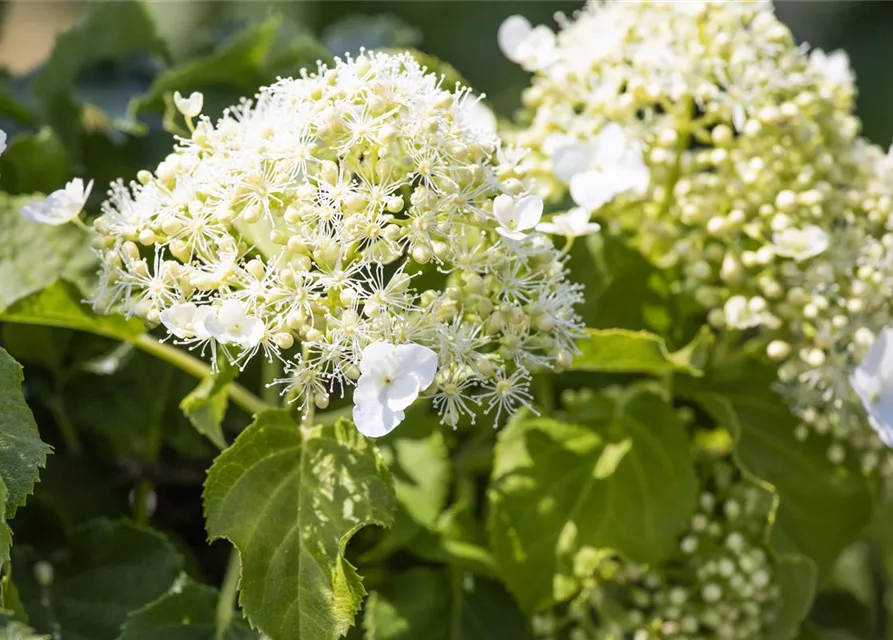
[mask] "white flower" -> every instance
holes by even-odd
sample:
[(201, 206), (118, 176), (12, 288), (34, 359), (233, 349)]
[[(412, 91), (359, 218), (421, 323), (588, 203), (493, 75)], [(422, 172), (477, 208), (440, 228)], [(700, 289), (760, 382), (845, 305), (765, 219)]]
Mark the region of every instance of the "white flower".
[(7, 135), (4, 131), (0, 130), (0, 155), (6, 150), (7, 146)]
[(249, 350), (259, 345), (264, 336), (266, 330), (262, 320), (247, 313), (244, 303), (238, 300), (230, 300), (225, 302), (211, 314), (205, 315), (203, 325), (208, 334), (222, 344), (233, 344)]
[(199, 92), (194, 92), (190, 94), (188, 98), (185, 98), (176, 90), (173, 95), (174, 102), (177, 109), (181, 114), (188, 118), (195, 118), (200, 114), (203, 106), (203, 94)]
[(850, 384), (861, 400), (870, 418), (869, 422), (887, 446), (893, 447), (893, 328), (886, 328), (880, 334), (870, 348), (860, 364), (850, 377)]
[(825, 251), (829, 245), (829, 236), (823, 229), (814, 225), (808, 225), (800, 229), (791, 227), (773, 235), (774, 250), (777, 255), (792, 258), (798, 262), (815, 256)]
[(809, 64), (810, 68), (819, 73), (832, 83), (838, 85), (849, 85), (853, 83), (855, 78), (850, 65), (849, 57), (845, 51), (839, 50), (828, 53), (819, 48), (815, 48), (810, 54), (809, 59)]
[(568, 237), (577, 237), (594, 233), (600, 230), (600, 225), (594, 222), (590, 222), (590, 212), (581, 207), (576, 207), (563, 214), (556, 215), (548, 222), (542, 222), (537, 225), (536, 229), (541, 232), (550, 234), (561, 235)]
[(500, 226), (495, 230), (500, 234), (512, 240), (521, 240), (526, 236), (526, 232), (532, 229), (539, 223), (543, 210), (543, 201), (538, 195), (529, 195), (518, 198), (509, 195), (503, 194), (496, 197), (493, 204), (493, 213)]
[(206, 318), (213, 314), (213, 309), (209, 306), (198, 306), (193, 303), (184, 303), (174, 305), (162, 311), (160, 317), (162, 324), (175, 336), (181, 339), (196, 338), (202, 340), (212, 337), (204, 325)]
[(69, 222), (78, 216), (81, 212), (91, 191), (93, 184), (92, 179), (85, 188), (82, 178), (76, 178), (67, 183), (64, 188), (53, 192), (43, 201), (23, 206), (20, 212), (23, 218), (33, 222), (57, 226)]
[(729, 328), (741, 330), (755, 327), (765, 323), (766, 319), (765, 305), (754, 304), (754, 300), (748, 300), (745, 296), (737, 295), (730, 298), (724, 305), (723, 310), (726, 324)]
[(363, 350), (360, 365), (360, 375), (354, 395), (353, 419), (359, 431), (368, 437), (381, 437), (392, 431), (405, 417), (404, 410), (416, 400), (420, 392), (430, 385), (434, 378), (437, 368), (437, 355), (432, 349), (416, 344), (393, 345), (385, 342), (374, 342)]
[(557, 60), (558, 54), (555, 35), (548, 27), (541, 25), (533, 28), (527, 19), (519, 15), (513, 15), (508, 18), (500, 25), (497, 35), (497, 39), (500, 49), (508, 59), (519, 64), (524, 68), (531, 71), (545, 68)]
[(495, 115), (491, 109), (479, 99), (466, 99), (462, 105), (465, 117), (473, 129), (489, 134), (494, 135), (497, 133), (497, 120)]
[(573, 142), (556, 146), (550, 157), (556, 177), (570, 184), (571, 196), (577, 204), (591, 211), (597, 210), (617, 195), (629, 192), (640, 194), (646, 190), (650, 181), (650, 171), (644, 162), (640, 146), (626, 135), (622, 128), (615, 124), (610, 124), (603, 128), (591, 144)]

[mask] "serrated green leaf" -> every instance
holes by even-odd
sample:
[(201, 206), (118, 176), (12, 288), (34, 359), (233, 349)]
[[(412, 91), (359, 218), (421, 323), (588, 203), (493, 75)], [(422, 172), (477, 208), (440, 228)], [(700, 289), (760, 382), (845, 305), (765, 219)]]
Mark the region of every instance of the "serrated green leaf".
[(52, 448), (41, 441), (34, 418), (23, 396), (22, 387), (24, 378), (22, 367), (0, 346), (0, 477), (6, 485), (5, 513), (7, 518), (13, 518), (17, 508), (24, 505), (27, 497), (32, 493), (35, 484), (38, 480), (38, 469), (45, 466), (47, 456)]
[[(33, 624), (39, 632), (50, 633), (57, 629), (65, 640), (115, 640), (129, 613), (155, 600), (169, 590), (181, 571), (182, 558), (171, 543), (157, 533), (125, 521), (96, 520), (77, 530), (70, 540), (67, 548), (50, 558), (51, 579), (43, 584), (17, 578), (21, 595)], [(34, 575), (35, 556), (14, 556), (13, 571), (16, 576)]]
[(0, 188), (8, 193), (17, 194), (47, 193), (62, 187), (71, 174), (71, 164), (68, 154), (58, 137), (49, 129), (45, 128), (36, 134), (24, 133), (12, 137), (6, 150), (0, 157)]
[(0, 234), (5, 240), (0, 246), (0, 311), (4, 311), (12, 304), (51, 285), (61, 278), (80, 284), (86, 281), (85, 272), (92, 271), (95, 259), (90, 248), (90, 240), (87, 233), (73, 225), (51, 226), (30, 222), (22, 218), (19, 212), (22, 206), (36, 199), (32, 197), (19, 197), (0, 194)]
[(217, 590), (186, 578), (172, 590), (141, 609), (131, 613), (124, 625), (117, 640), (255, 640), (261, 637), (239, 618), (231, 621), (230, 625), (218, 635), (217, 631), (216, 608), (219, 595)]
[(390, 474), (368, 440), (362, 437), (351, 423), (342, 420), (334, 426), (299, 428), (288, 411), (261, 412), (230, 448), (220, 455), (209, 472), (204, 493), (207, 527), (210, 538), (228, 538), (241, 552), (242, 567), (240, 604), (253, 625), (272, 638), (291, 638), (295, 640), (333, 640), (348, 632), (365, 591), (360, 577), (342, 554), (352, 534), (369, 523), (389, 526), (396, 503)]
[(581, 352), (574, 359), (570, 370), (596, 372), (623, 373), (631, 372), (657, 374), (681, 372), (696, 376), (701, 375), (706, 353), (713, 334), (709, 330), (702, 330), (691, 344), (678, 351), (670, 352), (663, 337), (644, 331), (634, 331), (623, 329), (587, 329), (585, 338), (577, 342)]
[(773, 537), (775, 549), (782, 553), (800, 552), (817, 562), (820, 573), (826, 571), (844, 547), (857, 537), (870, 520), (872, 509), (871, 491), (855, 459), (840, 465), (830, 462), (827, 456), (828, 440), (814, 433), (804, 442), (795, 438), (796, 419), (772, 388), (776, 378), (773, 367), (753, 359), (742, 357), (720, 357), (702, 379), (677, 380), (676, 393), (698, 403), (719, 424), (727, 428), (736, 439), (736, 454), (742, 466), (754, 476), (771, 484), (777, 491), (780, 501)]
[(624, 395), (604, 392), (595, 396), (585, 415), (578, 416), (579, 425), (548, 418), (525, 417), (514, 421), (500, 433), (496, 448), (492, 481), (488, 493), (491, 509), (489, 525), (491, 545), (507, 586), (525, 611), (536, 611), (566, 597), (575, 587), (571, 569), (574, 557), (582, 548), (613, 549), (639, 563), (661, 562), (676, 550), (677, 537), (685, 530), (696, 505), (697, 482), (685, 430), (669, 403), (643, 387), (630, 389)]
[(11, 612), (0, 610), (0, 640), (49, 640), (49, 636), (39, 635), (32, 629), (26, 625), (16, 620), (11, 613)]
[(75, 86), (79, 75), (88, 65), (105, 60), (119, 59), (131, 54), (147, 52), (162, 57), (166, 56), (165, 44), (155, 31), (154, 24), (142, 2), (107, 2), (90, 4), (84, 17), (76, 27), (58, 37), (50, 57), (35, 79), (33, 86), (34, 93), (43, 108), (46, 117), (68, 148), (78, 150), (79, 136), (82, 130), (80, 105), (75, 95)]
[(227, 445), (222, 429), (222, 422), (226, 413), (228, 402), (227, 388), (237, 376), (240, 370), (235, 366), (231, 365), (223, 358), (222, 363), (217, 372), (202, 380), (195, 389), (186, 396), (180, 403), (180, 408), (196, 430), (207, 438), (220, 449), (225, 449)]
[(429, 568), (416, 568), (395, 576), (389, 588), (371, 594), (366, 604), (364, 620), (365, 640), (414, 640), (418, 638), (429, 640), (492, 640), (500, 638), (515, 640), (526, 640), (532, 637), (527, 628), (524, 618), (502, 586), (497, 583), (457, 572), (449, 575), (447, 571)]
[(7, 322), (64, 328), (83, 331), (123, 341), (131, 340), (146, 332), (143, 322), (135, 319), (127, 320), (123, 316), (115, 315), (104, 316), (93, 313), (89, 306), (81, 302), (82, 296), (74, 285), (68, 282), (60, 281), (45, 287), (38, 292), (23, 298), (0, 312), (0, 322)]
[[(7, 488), (1, 476), (0, 478), (0, 571), (2, 571), (3, 566), (10, 561), (10, 549), (12, 545), (12, 532), (6, 521), (7, 495)], [(0, 608), (2, 608), (2, 602), (0, 602)]]

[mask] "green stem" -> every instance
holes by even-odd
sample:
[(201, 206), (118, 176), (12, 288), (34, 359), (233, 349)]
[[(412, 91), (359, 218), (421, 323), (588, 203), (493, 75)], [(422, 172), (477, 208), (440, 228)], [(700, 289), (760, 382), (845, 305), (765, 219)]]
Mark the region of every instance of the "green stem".
[(136, 494), (134, 500), (134, 519), (138, 525), (148, 525), (150, 517), (149, 506), (153, 490), (153, 486), (150, 481), (145, 479), (140, 481), (136, 488)]
[(276, 387), (270, 386), (274, 381), (282, 376), (282, 362), (275, 358), (271, 361), (263, 358), (261, 362), (262, 369), (261, 376), (263, 387), (261, 391), (261, 398), (267, 403), (271, 405), (280, 405), (282, 401), (280, 394)]
[[(157, 340), (147, 333), (130, 340), (134, 346), (198, 378), (204, 378), (211, 374), (211, 369), (206, 363), (184, 351)], [(237, 383), (233, 382), (227, 386), (227, 394), (234, 403), (250, 414), (259, 413), (274, 407), (252, 393)]]
[(215, 640), (222, 640), (231, 623), (237, 602), (238, 588), (240, 577), (240, 558), (238, 549), (232, 548), (228, 564), (221, 588), (216, 610), (216, 629)]
[(82, 449), (76, 427), (69, 417), (67, 412), (64, 407), (64, 401), (61, 394), (61, 390), (57, 390), (48, 398), (48, 407), (55, 421), (68, 451), (77, 456), (81, 455)]

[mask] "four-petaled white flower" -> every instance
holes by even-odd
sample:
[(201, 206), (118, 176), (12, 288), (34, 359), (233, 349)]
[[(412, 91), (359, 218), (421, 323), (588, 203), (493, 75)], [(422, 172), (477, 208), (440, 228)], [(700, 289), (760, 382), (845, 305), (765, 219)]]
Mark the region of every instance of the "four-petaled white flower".
[(172, 306), (162, 311), (160, 317), (162, 324), (175, 336), (181, 339), (197, 338), (201, 341), (212, 337), (205, 327), (205, 320), (215, 313), (210, 305), (198, 306), (193, 303), (180, 303)]
[(419, 393), (431, 384), (437, 370), (437, 355), (433, 350), (414, 343), (395, 345), (384, 342), (374, 342), (363, 350), (360, 365), (360, 374), (354, 394), (353, 420), (358, 430), (367, 437), (381, 437), (392, 431), (405, 417), (404, 411), (418, 398)]
[(519, 64), (529, 72), (546, 68), (558, 59), (558, 51), (554, 32), (544, 25), (538, 25), (535, 29), (527, 19), (519, 15), (509, 16), (500, 26), (497, 35), (498, 45), (505, 56), (510, 60)]
[(539, 223), (543, 210), (543, 201), (538, 195), (529, 195), (518, 198), (509, 195), (503, 194), (496, 197), (493, 204), (493, 214), (500, 226), (496, 230), (500, 235), (513, 240), (521, 240), (526, 236), (526, 232), (532, 229)]
[(178, 111), (187, 118), (195, 118), (200, 114), (203, 106), (203, 94), (199, 92), (192, 92), (186, 99), (176, 90), (173, 95), (174, 103)]
[(539, 223), (535, 228), (540, 232), (568, 237), (577, 237), (587, 235), (599, 231), (601, 227), (597, 222), (590, 222), (590, 212), (581, 207), (575, 207), (565, 213), (556, 215), (552, 217), (551, 221)]
[(815, 256), (825, 251), (829, 245), (829, 236), (823, 229), (814, 225), (808, 225), (801, 229), (791, 227), (773, 235), (774, 250), (777, 255), (792, 258), (798, 262)]
[(650, 183), (650, 171), (644, 161), (640, 145), (626, 135), (621, 127), (613, 123), (604, 127), (592, 143), (572, 142), (557, 145), (550, 155), (556, 177), (570, 184), (570, 194), (577, 204), (591, 211), (597, 210), (616, 196), (625, 193), (643, 194)]
[(249, 350), (258, 346), (265, 335), (266, 329), (261, 319), (248, 313), (245, 304), (238, 300), (228, 300), (210, 314), (203, 318), (203, 325), (208, 334), (222, 344), (231, 344), (240, 346), (244, 349)]
[(862, 402), (870, 418), (869, 422), (884, 443), (893, 448), (893, 328), (886, 328), (878, 336), (855, 371), (850, 375), (850, 384)]
[(82, 178), (75, 178), (66, 184), (65, 188), (54, 191), (42, 201), (23, 206), (19, 213), (26, 219), (33, 222), (56, 226), (69, 222), (76, 218), (81, 212), (91, 191), (93, 184), (92, 179), (85, 187)]

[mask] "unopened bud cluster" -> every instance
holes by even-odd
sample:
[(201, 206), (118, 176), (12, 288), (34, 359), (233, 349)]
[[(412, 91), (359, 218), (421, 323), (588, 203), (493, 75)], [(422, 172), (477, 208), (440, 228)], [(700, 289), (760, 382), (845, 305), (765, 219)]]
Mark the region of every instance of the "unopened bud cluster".
[(550, 184), (543, 196), (558, 198), (568, 189), (578, 202), (595, 188), (567, 175), (569, 145), (596, 139), (609, 127), (621, 129), (650, 171), (649, 184), (620, 193), (594, 213), (615, 233), (624, 234), (655, 265), (678, 273), (677, 292), (692, 296), (717, 328), (755, 331), (779, 369), (780, 389), (802, 420), (801, 436), (813, 430), (832, 436), (828, 457), (839, 463), (854, 451), (867, 471), (880, 463), (883, 445), (869, 427), (865, 413), (847, 381), (876, 334), (892, 322), (888, 304), (893, 294), (893, 163), (880, 149), (859, 138), (860, 123), (853, 113), (855, 84), (844, 53), (806, 52), (773, 14), (771, 4), (752, 2), (592, 2), (571, 21), (559, 15), (562, 30), (555, 34), (540, 26), (510, 51), (535, 77), (524, 95), (527, 123), (508, 137), (533, 151), (525, 161), (526, 174)]
[(616, 638), (655, 640), (670, 638), (693, 640), (756, 640), (769, 637), (778, 614), (781, 596), (776, 580), (773, 560), (765, 541), (772, 505), (771, 496), (756, 485), (742, 477), (729, 457), (702, 461), (700, 469), (702, 492), (688, 530), (680, 539), (675, 556), (656, 566), (640, 565), (615, 556), (606, 557), (595, 552), (579, 554), (574, 568), (584, 588), (565, 606), (535, 617), (534, 626), (537, 637), (550, 640), (606, 640)]
[(101, 311), (116, 305), (127, 313), (162, 325), (182, 344), (220, 348), (232, 362), (242, 363), (257, 352), (289, 359), (288, 389), (302, 405), (327, 406), (330, 395), (357, 381), (363, 349), (374, 342), (422, 344), (437, 353), (438, 368), (431, 394), (446, 423), (454, 424), (479, 408), (508, 414), (527, 401), (530, 369), (568, 366), (581, 327), (572, 307), (580, 298), (579, 288), (567, 281), (564, 260), (546, 236), (533, 232), (505, 238), (493, 213), (493, 200), (500, 195), (508, 207), (524, 198), (535, 215), (536, 205), (524, 191), (514, 151), (501, 148), (494, 131), (480, 120), (477, 99), (464, 88), (449, 91), (410, 56), (364, 53), (298, 78), (281, 80), (226, 112), (216, 125), (202, 115), (192, 129), (193, 107), (186, 122), (192, 131), (152, 173), (141, 172), (135, 184), (115, 184), (96, 224), (102, 283), (93, 301)]

